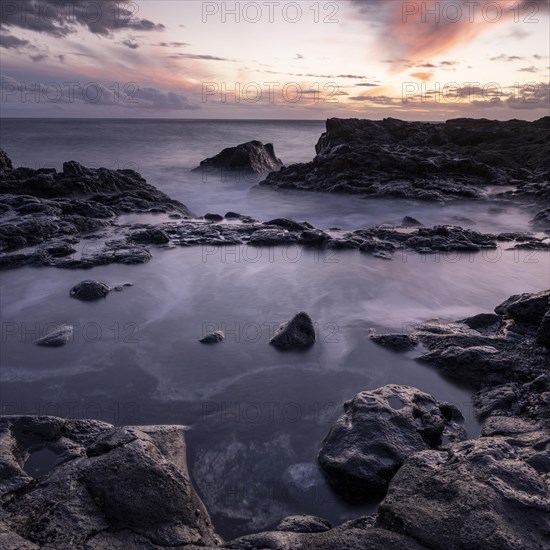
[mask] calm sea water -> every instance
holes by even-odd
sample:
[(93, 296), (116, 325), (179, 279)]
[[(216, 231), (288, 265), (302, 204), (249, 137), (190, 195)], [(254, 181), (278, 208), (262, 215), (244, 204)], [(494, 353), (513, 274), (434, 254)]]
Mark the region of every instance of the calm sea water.
[[(390, 383), (415, 385), (440, 399), (456, 403), (464, 413), (469, 436), (477, 436), (479, 428), (471, 409), (471, 389), (442, 378), (433, 370), (414, 361), (414, 353), (396, 354), (371, 344), (367, 336), (369, 327), (382, 331), (409, 331), (416, 323), (431, 319), (453, 320), (491, 309), (511, 294), (541, 290), (549, 286), (549, 254), (506, 251), (447, 257), (405, 255), (389, 263), (351, 250), (328, 254), (293, 249), (199, 248), (153, 251), (153, 261), (139, 266), (103, 266), (84, 272), (49, 269), (22, 269), (1, 273), (2, 341), (0, 360), (0, 397), (3, 413), (53, 414), (81, 418), (97, 418), (118, 424), (187, 423), (189, 463), (194, 482), (212, 513), (217, 529), (227, 538), (269, 526), (288, 514), (313, 513), (338, 523), (375, 508), (375, 503), (355, 509), (335, 499), (315, 464), (320, 442), (341, 410), (342, 403), (358, 392)], [(494, 204), (445, 206), (399, 201), (366, 201), (353, 197), (250, 190), (254, 182), (206, 180), (188, 171), (226, 146), (253, 139), (274, 143), (277, 154), (287, 163), (309, 161), (324, 124), (315, 122), (245, 122), (5, 120), (1, 126), (0, 143), (17, 165), (59, 167), (69, 159), (96, 166), (135, 167), (151, 182), (199, 213), (235, 210), (263, 220), (281, 216), (307, 220), (319, 227), (357, 227), (383, 222), (397, 223), (405, 215), (413, 215), (427, 224), (452, 222), (454, 215), (465, 219), (460, 223), (484, 231), (527, 230), (529, 216), (518, 209)], [(305, 353), (280, 353), (267, 343), (276, 325), (302, 309), (308, 311), (317, 325), (318, 343)], [(68, 297), (69, 288), (84, 278), (100, 279), (113, 286), (129, 281), (135, 285), (96, 303), (81, 303)], [(74, 323), (75, 341), (60, 349), (39, 348), (32, 343), (53, 323)], [(197, 343), (204, 331), (225, 329), (227, 341), (211, 348)]]

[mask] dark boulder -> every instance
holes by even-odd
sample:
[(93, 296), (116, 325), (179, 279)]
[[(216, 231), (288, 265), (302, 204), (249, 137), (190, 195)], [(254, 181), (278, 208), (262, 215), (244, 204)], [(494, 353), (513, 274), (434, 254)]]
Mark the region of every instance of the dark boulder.
[(280, 349), (307, 348), (314, 344), (316, 337), (314, 325), (309, 315), (303, 311), (294, 316), (291, 320), (281, 324), (274, 335), (270, 340), (269, 343)]
[(214, 169), (243, 172), (247, 172), (255, 174), (261, 174), (277, 170), (282, 167), (282, 162), (276, 156), (274, 150), (273, 145), (269, 143), (265, 145), (259, 141), (251, 141), (234, 147), (230, 147), (223, 150), (215, 156), (201, 161), (200, 166), (194, 169), (194, 171)]
[(70, 297), (83, 301), (91, 301), (105, 298), (110, 291), (110, 287), (103, 282), (90, 280), (85, 280), (74, 286), (70, 291)]
[(225, 340), (225, 335), (223, 331), (215, 331), (210, 333), (209, 333), (202, 337), (199, 341), (201, 343), (208, 344), (212, 344), (222, 342)]
[(338, 419), (325, 438), (319, 453), (319, 462), (337, 491), (351, 501), (367, 501), (384, 492), (392, 478), (407, 458), (419, 451), (444, 447), (451, 442), (464, 439), (466, 434), (460, 423), (463, 415), (452, 405), (436, 401), (432, 396), (412, 387), (393, 385), (388, 385), (376, 390), (361, 392), (344, 404), (344, 414)]

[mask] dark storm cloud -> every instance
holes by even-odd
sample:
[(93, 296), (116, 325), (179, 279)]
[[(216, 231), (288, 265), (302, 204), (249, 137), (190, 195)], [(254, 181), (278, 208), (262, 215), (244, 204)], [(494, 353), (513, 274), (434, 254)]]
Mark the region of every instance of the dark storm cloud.
[(164, 25), (156, 23), (138, 16), (138, 5), (120, 0), (4, 0), (2, 4), (0, 21), (4, 27), (17, 27), (42, 33), (58, 38), (63, 37), (75, 32), (80, 28), (86, 28), (92, 33), (104, 36), (110, 36), (114, 33), (121, 30), (129, 30), (148, 31), (165, 29)]
[(7, 49), (11, 49), (18, 50), (27, 46), (31, 43), (27, 40), (18, 38), (10, 34), (0, 34), (0, 46)]
[(29, 56), (32, 61), (35, 62), (39, 62), (43, 60), (48, 58), (48, 55), (44, 54), (39, 54), (35, 55), (31, 55)]
[(71, 83), (71, 87), (64, 83), (57, 83), (49, 81), (45, 84), (34, 81), (23, 82), (7, 76), (1, 75), (0, 82), (3, 103), (9, 103), (14, 104), (27, 102), (33, 98), (37, 98), (37, 102), (67, 106), (72, 104), (101, 106), (107, 108), (118, 107), (136, 110), (171, 110), (176, 111), (201, 109), (200, 105), (192, 103), (188, 98), (181, 94), (170, 91), (166, 92), (153, 87), (121, 86), (117, 93), (113, 90), (97, 82), (89, 82)]

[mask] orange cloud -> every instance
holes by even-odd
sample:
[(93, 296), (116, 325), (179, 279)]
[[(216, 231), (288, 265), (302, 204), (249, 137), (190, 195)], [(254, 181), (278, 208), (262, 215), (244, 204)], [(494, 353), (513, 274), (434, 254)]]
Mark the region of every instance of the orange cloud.
[[(382, 31), (381, 37), (385, 51), (390, 51), (397, 65), (428, 59), (437, 56), (458, 45), (469, 42), (484, 32), (502, 24), (507, 24), (518, 16), (518, 9), (523, 9), (523, 3), (516, 0), (479, 0), (472, 2), (465, 0), (425, 0), (421, 1), (391, 0), (370, 0), (378, 10), (367, 12), (370, 17), (378, 16)], [(531, 5), (537, 4), (539, 18), (548, 11), (548, 3), (541, 0), (532, 0)], [(355, 4), (361, 9), (361, 0), (354, 0)], [(524, 9), (521, 13), (522, 18), (530, 12)]]
[(429, 72), (414, 72), (416, 73), (411, 73), (410, 76), (419, 79), (423, 81), (427, 81), (430, 80), (433, 75), (433, 73)]

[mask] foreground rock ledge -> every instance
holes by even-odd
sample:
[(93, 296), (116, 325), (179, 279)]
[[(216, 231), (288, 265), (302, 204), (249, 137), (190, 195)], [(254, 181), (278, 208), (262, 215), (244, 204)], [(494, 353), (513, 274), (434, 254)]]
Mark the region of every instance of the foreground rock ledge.
[[(102, 549), (183, 547), (187, 545), (215, 546), (222, 541), (215, 533), (206, 509), (192, 487), (186, 465), (184, 432), (187, 428), (179, 426), (114, 427), (104, 422), (88, 420), (71, 420), (42, 416), (5, 416), (0, 418), (0, 494), (3, 506), (0, 522), (0, 547), (17, 549), (28, 548), (68, 549), (73, 548)], [(55, 466), (35, 479), (22, 469), (30, 453), (37, 452), (52, 452), (58, 457)]]

